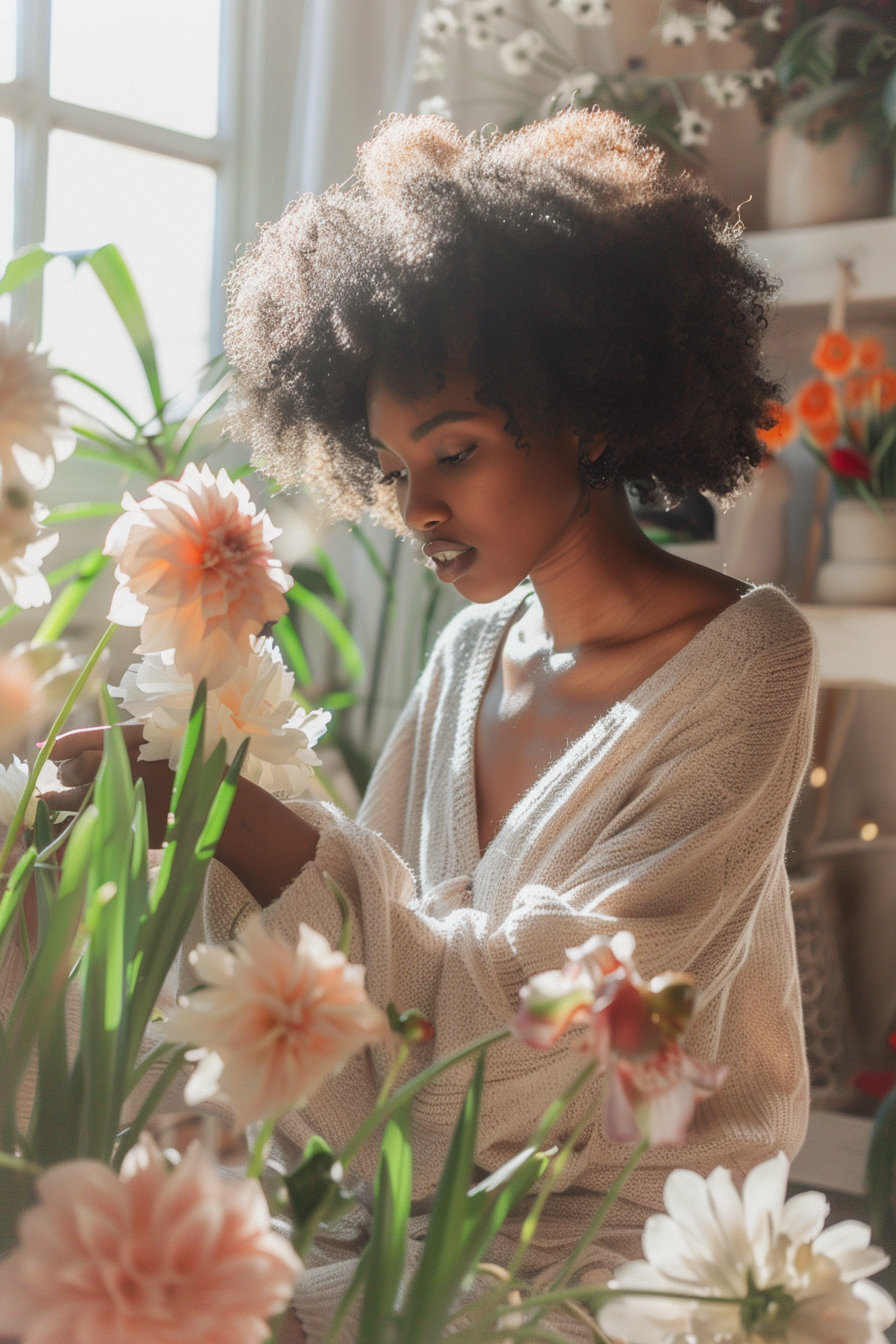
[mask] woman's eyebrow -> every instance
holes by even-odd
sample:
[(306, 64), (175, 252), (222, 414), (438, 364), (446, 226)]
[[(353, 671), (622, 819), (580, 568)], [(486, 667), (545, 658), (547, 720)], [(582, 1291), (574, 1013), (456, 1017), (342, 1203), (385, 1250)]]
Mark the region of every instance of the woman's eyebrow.
[(418, 441), (443, 424), (452, 422), (468, 420), (478, 418), (479, 412), (474, 411), (446, 410), (419, 425), (414, 429), (410, 431), (410, 437), (414, 442)]

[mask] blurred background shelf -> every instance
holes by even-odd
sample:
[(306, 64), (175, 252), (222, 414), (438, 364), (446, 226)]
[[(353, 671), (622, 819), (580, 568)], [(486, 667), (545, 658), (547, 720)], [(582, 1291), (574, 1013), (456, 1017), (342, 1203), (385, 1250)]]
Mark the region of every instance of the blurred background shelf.
[(812, 628), (819, 645), (821, 683), (826, 686), (879, 689), (896, 687), (896, 607), (872, 607), (805, 604), (800, 609)]
[(864, 1169), (873, 1121), (864, 1117), (823, 1110), (814, 1110), (810, 1113), (806, 1139), (791, 1168), (790, 1180), (797, 1185), (858, 1196), (864, 1193)]
[(849, 301), (896, 301), (896, 216), (876, 219), (750, 233), (744, 234), (744, 242), (783, 283), (778, 302), (782, 308), (830, 304), (837, 263), (842, 260), (851, 264), (854, 279)]

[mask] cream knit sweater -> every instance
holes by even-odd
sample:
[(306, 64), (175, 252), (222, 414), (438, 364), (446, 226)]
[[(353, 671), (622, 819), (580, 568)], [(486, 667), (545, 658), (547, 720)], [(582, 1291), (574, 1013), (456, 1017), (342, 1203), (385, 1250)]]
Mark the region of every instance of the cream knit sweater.
[[(636, 962), (645, 978), (669, 969), (692, 973), (701, 999), (685, 1043), (691, 1054), (730, 1066), (730, 1078), (714, 1097), (701, 1103), (685, 1147), (652, 1149), (640, 1165), (585, 1266), (593, 1274), (637, 1253), (644, 1219), (659, 1208), (667, 1172), (682, 1164), (705, 1173), (720, 1162), (741, 1175), (780, 1149), (793, 1156), (804, 1137), (808, 1100), (799, 990), (784, 852), (787, 825), (810, 753), (816, 685), (813, 639), (804, 620), (781, 591), (762, 586), (721, 613), (639, 688), (594, 723), (517, 803), (483, 856), (478, 847), (473, 757), (476, 716), (502, 635), (521, 599), (518, 592), (491, 606), (466, 608), (446, 629), (380, 760), (357, 822), (324, 804), (293, 805), (322, 831), (316, 858), (264, 913), (265, 922), (294, 938), (302, 920), (337, 942), (341, 920), (321, 874), (333, 874), (354, 910), (352, 960), (366, 964), (368, 990), (377, 1003), (420, 1008), (436, 1024), (433, 1043), (415, 1047), (413, 1069), (509, 1022), (528, 976), (563, 964), (565, 948), (627, 928), (637, 937)], [(524, 1146), (547, 1105), (583, 1065), (573, 1033), (548, 1051), (535, 1051), (512, 1039), (489, 1050), (477, 1161), (491, 1171)], [(536, 1279), (569, 1251), (630, 1152), (609, 1142), (598, 1120), (584, 1134), (544, 1215), (526, 1267)], [(357, 1056), (304, 1110), (281, 1121), (279, 1139), (293, 1157), (313, 1131), (340, 1146), (372, 1106), (391, 1057), (384, 1046)], [(410, 1260), (418, 1259), (427, 1211), (473, 1066), (449, 1070), (419, 1096), (413, 1114), (415, 1209)], [(313, 1344), (320, 1339), (365, 1237), (364, 1209), (325, 1240), (299, 1290), (295, 1306)], [(229, 871), (214, 864), (195, 935), (219, 942), (254, 902)], [(595, 1095), (584, 1093), (562, 1123), (567, 1134)], [(356, 1170), (368, 1182), (373, 1176), (376, 1147), (370, 1144)], [(510, 1253), (515, 1223), (491, 1250), (492, 1260)]]

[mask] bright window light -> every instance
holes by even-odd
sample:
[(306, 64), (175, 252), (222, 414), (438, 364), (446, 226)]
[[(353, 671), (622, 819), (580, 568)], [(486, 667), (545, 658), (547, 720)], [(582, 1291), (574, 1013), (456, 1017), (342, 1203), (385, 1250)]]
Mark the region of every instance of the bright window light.
[[(50, 95), (56, 98), (200, 136), (213, 137), (217, 129), (220, 0), (52, 0)], [(0, 13), (12, 1), (0, 0)]]
[[(215, 194), (215, 175), (211, 168), (59, 130), (50, 135), (46, 240), (49, 249), (83, 250), (115, 242), (124, 256), (140, 292), (157, 347), (163, 392), (167, 398), (186, 387), (209, 356), (209, 299), (211, 284)], [(91, 270), (83, 266), (75, 276), (66, 260), (50, 264), (45, 278), (43, 340), (55, 364), (76, 370), (110, 391), (139, 418), (148, 420), (152, 408), (142, 371), (119, 320)]]
[(16, 72), (16, 0), (0, 0), (0, 82), (9, 82), (15, 78)]

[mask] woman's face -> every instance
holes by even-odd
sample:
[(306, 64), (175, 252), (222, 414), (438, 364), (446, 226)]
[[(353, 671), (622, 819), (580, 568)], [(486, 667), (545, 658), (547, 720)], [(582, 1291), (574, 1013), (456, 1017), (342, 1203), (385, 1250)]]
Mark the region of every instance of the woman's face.
[(444, 582), (453, 584), (467, 599), (481, 603), (494, 601), (508, 593), (547, 559), (582, 512), (589, 492), (578, 471), (578, 438), (570, 431), (525, 431), (526, 447), (519, 447), (505, 429), (506, 412), (483, 407), (475, 398), (477, 382), (468, 371), (449, 371), (440, 389), (410, 402), (400, 401), (377, 376), (371, 379), (367, 395), (368, 426), (384, 477), (393, 485), (401, 514)]

